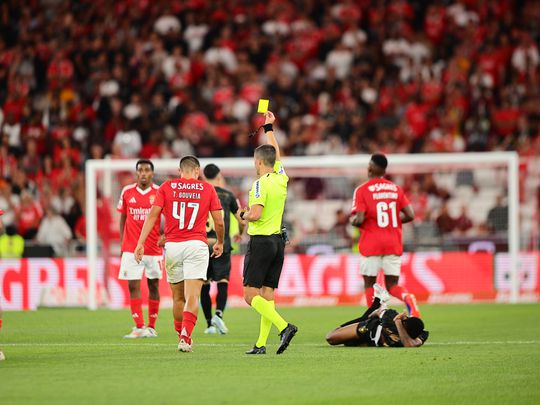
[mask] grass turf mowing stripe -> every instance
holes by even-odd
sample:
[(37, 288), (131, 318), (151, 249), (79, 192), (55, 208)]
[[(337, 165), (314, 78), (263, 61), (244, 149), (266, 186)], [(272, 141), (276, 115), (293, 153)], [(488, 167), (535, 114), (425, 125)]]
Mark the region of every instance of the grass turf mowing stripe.
[[(161, 311), (158, 327), (163, 330), (158, 339), (123, 340), (122, 336), (132, 325), (129, 311), (43, 310), (24, 312), (5, 312), (0, 345), (8, 360), (0, 363), (0, 404), (5, 405), (95, 405), (99, 404), (130, 405), (137, 403), (166, 404), (181, 402), (185, 404), (327, 404), (400, 402), (406, 404), (453, 404), (472, 403), (476, 405), (539, 404), (540, 356), (540, 324), (538, 320), (539, 304), (504, 305), (494, 304), (473, 304), (468, 305), (423, 305), (422, 309), (430, 336), (425, 347), (415, 350), (385, 350), (362, 348), (331, 347), (325, 342), (324, 335), (344, 321), (357, 317), (364, 309), (352, 307), (310, 308), (283, 308), (283, 314), (300, 327), (300, 332), (284, 356), (269, 354), (265, 358), (243, 355), (244, 350), (251, 348), (258, 333), (260, 316), (250, 309), (232, 308), (227, 311), (227, 323), (231, 333), (221, 336), (203, 335), (206, 322), (200, 322), (195, 333), (195, 353), (186, 356), (176, 351), (177, 336), (172, 328), (172, 312)], [(268, 348), (272, 352), (278, 341), (278, 334), (271, 334)]]

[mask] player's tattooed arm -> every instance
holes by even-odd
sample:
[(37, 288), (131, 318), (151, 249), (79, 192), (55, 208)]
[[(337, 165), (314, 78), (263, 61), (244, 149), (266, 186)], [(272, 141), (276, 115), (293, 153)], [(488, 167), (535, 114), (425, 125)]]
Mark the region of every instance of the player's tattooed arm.
[(136, 248), (134, 253), (136, 261), (139, 263), (142, 259), (144, 255), (144, 244), (147, 238), (154, 226), (156, 222), (159, 218), (163, 207), (153, 205), (143, 225)]
[(403, 325), (402, 321), (407, 318), (406, 311), (394, 317), (394, 322), (397, 328), (400, 339), (404, 347), (420, 347), (423, 343), (421, 339), (417, 338), (414, 339), (410, 337), (408, 333)]
[(404, 207), (403, 207), (400, 213), (400, 218), (402, 223), (406, 223), (411, 222), (414, 220), (415, 214), (414, 216), (414, 211), (412, 207), (412, 205), (408, 205)]
[(364, 221), (365, 219), (365, 212), (359, 211), (355, 215), (351, 217), (351, 225), (355, 227), (360, 227)]

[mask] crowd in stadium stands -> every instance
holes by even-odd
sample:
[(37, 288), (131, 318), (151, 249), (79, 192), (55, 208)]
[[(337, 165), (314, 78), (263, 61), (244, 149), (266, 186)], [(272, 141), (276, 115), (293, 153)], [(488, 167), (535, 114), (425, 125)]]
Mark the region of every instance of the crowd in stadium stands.
[[(537, 43), (540, 38), (540, 3), (533, 0), (294, 0), (71, 0), (3, 0), (0, 5), (0, 175), (0, 208), (7, 211), (3, 221), (26, 239), (46, 240), (53, 233), (56, 239), (48, 242), (58, 250), (65, 238), (84, 238), (84, 188), (82, 171), (87, 158), (179, 157), (188, 153), (203, 157), (251, 157), (255, 143), (248, 134), (262, 123), (254, 108), (259, 98), (270, 98), (270, 107), (279, 118), (278, 136), (287, 155), (314, 155), (383, 152), (396, 153), (516, 150), (523, 154), (540, 154), (540, 57)], [(466, 231), (471, 225), (464, 210), (461, 218), (447, 220), (443, 209), (431, 216), (443, 233), (451, 228)], [(423, 198), (432, 192), (426, 182), (414, 181), (407, 190)]]

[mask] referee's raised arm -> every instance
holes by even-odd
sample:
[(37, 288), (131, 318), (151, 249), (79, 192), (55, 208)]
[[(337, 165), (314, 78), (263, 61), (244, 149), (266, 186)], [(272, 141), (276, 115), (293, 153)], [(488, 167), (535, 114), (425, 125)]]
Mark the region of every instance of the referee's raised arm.
[(270, 110), (265, 113), (265, 122), (263, 126), (265, 133), (267, 137), (267, 143), (275, 147), (276, 153), (276, 160), (279, 161), (281, 160), (280, 149), (277, 140), (274, 135), (273, 130), (273, 125), (276, 119), (274, 115)]

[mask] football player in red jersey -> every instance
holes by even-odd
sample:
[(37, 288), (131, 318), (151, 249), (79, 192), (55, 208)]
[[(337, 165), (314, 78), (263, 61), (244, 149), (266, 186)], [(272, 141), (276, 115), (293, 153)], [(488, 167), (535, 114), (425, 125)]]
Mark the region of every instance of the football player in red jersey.
[(392, 295), (404, 301), (411, 316), (420, 317), (415, 297), (398, 284), (401, 267), (401, 256), (403, 252), (402, 233), (402, 224), (413, 221), (414, 213), (412, 206), (403, 191), (401, 187), (384, 178), (388, 162), (386, 157), (381, 154), (373, 154), (368, 166), (368, 176), (369, 180), (357, 188), (354, 194), (352, 212), (352, 225), (360, 228), (359, 250), (361, 255), (361, 273), (364, 279), (367, 305), (371, 307), (374, 292), (373, 287), (380, 269), (384, 270), (386, 288)]
[[(1, 217), (4, 213), (4, 211), (0, 209), (0, 232), (2, 232), (3, 228), (3, 223)], [(0, 331), (2, 327), (2, 314), (1, 305), (0, 306)], [(0, 351), (0, 361), (5, 360), (5, 356), (1, 350)], [(1, 304), (1, 300), (0, 299), (0, 304)]]
[(167, 181), (160, 186), (151, 210), (141, 232), (135, 252), (136, 261), (143, 260), (145, 249), (145, 241), (162, 213), (165, 219), (165, 231), (166, 269), (168, 281), (171, 287), (173, 299), (173, 313), (175, 328), (180, 338), (178, 349), (184, 352), (192, 352), (192, 342), (191, 335), (196, 322), (201, 288), (206, 277), (210, 254), (207, 243), (206, 224), (210, 213), (214, 222), (217, 241), (213, 247), (212, 257), (220, 257), (223, 252), (224, 234), (224, 224), (221, 204), (213, 185), (200, 180), (200, 162), (193, 156), (186, 156), (180, 160), (180, 178)]
[[(154, 201), (159, 187), (153, 183), (154, 167), (152, 161), (143, 159), (138, 161), (136, 165), (136, 183), (128, 185), (123, 189), (116, 209), (121, 213), (120, 226), (121, 249), (122, 253), (119, 275), (119, 280), (128, 280), (131, 312), (135, 325), (130, 333), (123, 338), (131, 338), (157, 337), (155, 325), (159, 310), (160, 301), (159, 288), (159, 281), (162, 277), (163, 259), (163, 249), (157, 244), (160, 236), (159, 222), (154, 225), (145, 244), (145, 255), (139, 263), (135, 259), (134, 253), (141, 229)], [(146, 276), (149, 290), (148, 309), (148, 324), (145, 328), (142, 307), (142, 301), (140, 287), (143, 271)]]

